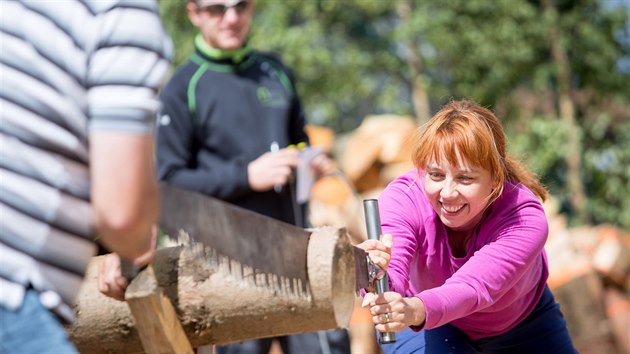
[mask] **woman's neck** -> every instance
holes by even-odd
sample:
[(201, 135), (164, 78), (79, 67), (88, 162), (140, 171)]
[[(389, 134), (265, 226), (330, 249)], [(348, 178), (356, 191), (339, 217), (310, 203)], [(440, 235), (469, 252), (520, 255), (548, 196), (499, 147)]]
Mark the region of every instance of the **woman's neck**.
[(454, 230), (447, 228), (447, 235), (452, 254), (455, 257), (460, 258), (466, 256), (470, 240), (474, 230)]

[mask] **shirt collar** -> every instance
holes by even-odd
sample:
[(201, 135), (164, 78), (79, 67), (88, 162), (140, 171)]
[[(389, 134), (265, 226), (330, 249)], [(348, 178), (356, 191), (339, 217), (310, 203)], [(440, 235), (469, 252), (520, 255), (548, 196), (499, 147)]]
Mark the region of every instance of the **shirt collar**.
[(208, 58), (212, 60), (221, 61), (230, 61), (235, 64), (239, 64), (247, 57), (251, 50), (247, 40), (243, 47), (233, 50), (223, 50), (214, 48), (207, 44), (200, 32), (195, 38), (195, 46), (199, 52)]

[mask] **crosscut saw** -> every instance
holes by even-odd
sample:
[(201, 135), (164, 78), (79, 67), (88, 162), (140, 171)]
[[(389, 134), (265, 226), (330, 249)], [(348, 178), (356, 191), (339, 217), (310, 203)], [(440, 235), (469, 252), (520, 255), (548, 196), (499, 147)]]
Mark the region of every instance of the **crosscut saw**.
[[(257, 285), (267, 287), (285, 293), (308, 296), (307, 253), (310, 232), (306, 230), (245, 209), (206, 195), (161, 183), (160, 188), (161, 203), (159, 224), (161, 230), (174, 239), (178, 239), (182, 232), (190, 239), (191, 243), (203, 245), (206, 257), (219, 264), (227, 265), (231, 274), (240, 277), (252, 276)], [(371, 265), (364, 251), (353, 246), (355, 259), (356, 289), (368, 287), (372, 277), (369, 270)]]
[(175, 187), (162, 183), (160, 187), (161, 202), (159, 223), (161, 230), (173, 238), (178, 238), (182, 230), (193, 243), (200, 243), (205, 247), (206, 255), (216, 262), (226, 264), (233, 275), (241, 276), (252, 276), (258, 285), (287, 290), (294, 294), (306, 294), (307, 274), (306, 258), (308, 242), (310, 233), (303, 229), (199, 193)]

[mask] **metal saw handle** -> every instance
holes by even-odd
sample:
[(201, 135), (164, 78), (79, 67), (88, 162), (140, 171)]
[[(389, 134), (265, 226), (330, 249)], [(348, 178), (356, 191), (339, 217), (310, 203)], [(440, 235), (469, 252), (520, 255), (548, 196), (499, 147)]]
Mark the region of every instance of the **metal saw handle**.
[[(375, 199), (365, 199), (363, 203), (366, 222), (367, 233), (368, 239), (372, 239), (379, 240), (382, 232), (381, 227), (380, 216), (378, 208), (378, 201)], [(389, 291), (388, 275), (383, 272), (383, 276), (375, 279), (375, 289), (377, 294), (381, 294), (385, 292)], [(396, 342), (396, 337), (394, 332), (382, 332), (380, 336), (380, 342), (383, 344), (387, 344)], [(374, 265), (377, 274), (382, 273), (378, 266)]]

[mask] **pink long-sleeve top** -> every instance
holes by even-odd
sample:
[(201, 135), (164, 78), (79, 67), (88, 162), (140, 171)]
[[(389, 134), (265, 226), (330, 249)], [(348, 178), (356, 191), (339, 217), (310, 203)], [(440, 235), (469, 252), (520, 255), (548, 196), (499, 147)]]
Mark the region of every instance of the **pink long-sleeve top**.
[(426, 319), (423, 329), (431, 329), (449, 323), (459, 328), (471, 338), (476, 339), (502, 334), (514, 327), (530, 314), (542, 295), (548, 275), (547, 261), (543, 247), (547, 239), (548, 225), (542, 205), (533, 193), (523, 185), (506, 182), (502, 195), (489, 207), (484, 218), (475, 229), (464, 257), (454, 257), (449, 244), (445, 228), (424, 193), (423, 179), (415, 169), (393, 181), (379, 196), (379, 208), (383, 233), (393, 234), (392, 258), (387, 272), (390, 280), (390, 290), (409, 296), (418, 296), (426, 306)]

